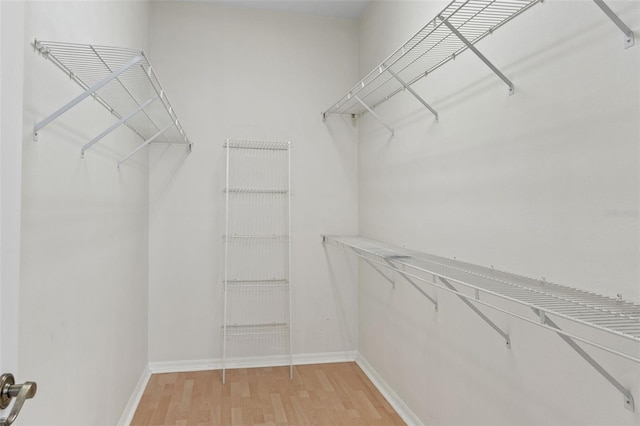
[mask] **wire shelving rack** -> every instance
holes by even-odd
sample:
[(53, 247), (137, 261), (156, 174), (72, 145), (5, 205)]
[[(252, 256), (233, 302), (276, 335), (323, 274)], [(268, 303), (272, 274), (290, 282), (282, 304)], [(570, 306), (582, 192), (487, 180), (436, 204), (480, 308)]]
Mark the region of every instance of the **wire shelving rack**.
[(114, 130), (123, 125), (132, 130), (143, 142), (134, 150), (118, 161), (118, 167), (150, 143), (183, 144), (191, 151), (192, 146), (144, 50), (117, 47), (35, 40), (33, 46), (43, 57), (51, 62), (82, 88), (83, 92), (34, 126), (34, 139), (38, 139), (39, 131), (85, 99), (91, 97), (117, 119), (115, 123), (81, 147), (81, 154), (83, 158), (86, 151)]
[[(495, 31), (543, 0), (453, 0), (439, 13), (414, 35), (371, 71), (336, 102), (322, 113), (323, 120), (332, 115), (350, 115), (355, 118), (369, 113), (394, 135), (396, 131), (377, 115), (374, 109), (401, 92), (408, 91), (427, 109), (435, 116), (437, 122), (439, 118), (437, 110), (412, 88), (413, 84), (425, 77), (469, 49), (497, 75), (508, 87), (509, 95), (515, 92), (514, 83), (477, 49), (476, 44)], [(634, 34), (629, 28), (603, 0), (592, 0), (603, 11), (624, 34), (625, 47), (634, 46)]]
[(227, 369), (233, 366), (234, 359), (250, 356), (269, 356), (278, 363), (287, 361), (293, 378), (292, 334), (291, 261), (291, 144), (287, 142), (254, 141), (246, 140), (227, 140), (224, 146), (226, 153), (225, 217), (224, 244), (224, 301), (222, 335), (223, 368), (222, 379), (224, 384)]
[[(401, 276), (431, 302), (438, 310), (437, 297), (431, 289), (452, 293), (458, 297), (504, 339), (507, 347), (511, 348), (511, 338), (506, 332), (477, 307), (486, 307), (549, 330), (557, 334), (608, 381), (623, 394), (625, 408), (634, 411), (634, 396), (601, 365), (575, 342), (580, 342), (640, 364), (640, 305), (630, 302), (549, 282), (543, 279), (534, 279), (485, 267), (428, 254), (357, 236), (333, 236), (323, 235), (323, 240), (348, 250), (369, 264), (388, 280), (392, 281), (382, 270), (390, 270)], [(616, 346), (595, 340), (586, 329), (594, 329), (632, 344)], [(568, 331), (561, 329), (556, 320), (563, 320), (579, 325)], [(523, 315), (521, 307), (527, 308), (534, 314), (530, 316)]]

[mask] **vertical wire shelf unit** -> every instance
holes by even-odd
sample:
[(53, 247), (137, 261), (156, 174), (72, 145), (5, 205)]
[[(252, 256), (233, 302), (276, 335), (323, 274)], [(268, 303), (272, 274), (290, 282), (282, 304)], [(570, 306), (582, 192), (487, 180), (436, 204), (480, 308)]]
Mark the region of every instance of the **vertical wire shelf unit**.
[[(379, 106), (399, 93), (406, 91), (412, 94), (439, 122), (439, 115), (436, 109), (411, 87), (412, 85), (454, 59), (465, 51), (470, 50), (501, 80), (507, 85), (509, 96), (515, 93), (515, 87), (512, 81), (477, 48), (476, 44), (501, 27), (544, 0), (453, 0), (439, 13), (414, 35), (371, 71), (336, 102), (322, 113), (322, 119), (326, 120), (330, 115), (348, 115), (352, 117), (360, 117), (368, 113), (390, 132), (395, 137), (395, 129), (383, 120), (374, 110)], [(592, 0), (622, 32), (626, 49), (634, 45), (634, 33), (603, 0)]]
[(438, 308), (438, 292), (454, 294), (503, 340), (507, 349), (511, 349), (512, 342), (509, 334), (479, 307), (487, 308), (505, 314), (555, 333), (617, 390), (622, 394), (624, 407), (634, 412), (634, 399), (631, 391), (618, 380), (577, 342), (596, 348), (640, 365), (640, 305), (620, 299), (616, 299), (539, 279), (530, 278), (494, 269), (429, 254), (358, 236), (336, 236), (322, 235), (322, 241), (345, 249), (360, 258), (395, 286), (397, 281), (388, 274), (400, 277), (423, 295), (437, 312)]
[(35, 125), (33, 130), (34, 140), (38, 140), (39, 132), (45, 127), (87, 98), (91, 97), (117, 119), (114, 123), (81, 147), (80, 152), (82, 159), (86, 151), (119, 127), (125, 125), (143, 141), (134, 150), (118, 160), (117, 164), (118, 168), (147, 145), (154, 143), (175, 144), (185, 145), (190, 153), (192, 146), (147, 56), (143, 50), (110, 46), (44, 41), (36, 39), (33, 44), (34, 49), (67, 75), (70, 79), (81, 87), (83, 92)]
[(224, 384), (231, 359), (239, 359), (249, 357), (270, 357), (279, 365), (286, 356), (291, 378), (293, 377), (292, 344), (291, 251), (291, 142), (283, 142), (234, 140), (228, 139), (224, 145), (226, 157), (225, 198), (224, 261), (224, 298), (222, 336), (223, 367), (222, 380)]

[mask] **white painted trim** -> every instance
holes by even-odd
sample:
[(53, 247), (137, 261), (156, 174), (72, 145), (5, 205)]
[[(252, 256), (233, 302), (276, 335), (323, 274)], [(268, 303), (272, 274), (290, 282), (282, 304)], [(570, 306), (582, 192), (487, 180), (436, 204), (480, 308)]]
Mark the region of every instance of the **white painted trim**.
[[(404, 402), (399, 396), (368, 362), (364, 356), (356, 351), (337, 352), (306, 354), (298, 354), (293, 356), (293, 365), (302, 365), (347, 362), (355, 361), (371, 381), (404, 421), (410, 426), (424, 426), (424, 424), (418, 417)], [(117, 426), (126, 426), (130, 424), (143, 393), (152, 374), (196, 371), (213, 370), (218, 370), (222, 368), (222, 359), (201, 359), (197, 360), (158, 362), (149, 362), (149, 367), (144, 370), (136, 387), (119, 421)], [(227, 368), (252, 368), (270, 366), (288, 366), (288, 355), (282, 356), (239, 358), (227, 360)]]
[(424, 426), (424, 424), (419, 418), (406, 404), (400, 397), (368, 362), (362, 354), (358, 352), (356, 360), (357, 364), (363, 371), (398, 414), (407, 425), (412, 426)]
[(151, 376), (151, 372), (149, 368), (145, 367), (133, 392), (123, 412), (120, 419), (117, 424), (119, 426), (126, 426), (130, 425), (136, 410), (143, 395), (144, 391)]
[[(222, 368), (222, 359), (201, 359), (199, 360), (176, 361), (160, 362), (153, 362), (149, 363), (149, 369), (152, 374), (195, 371), (214, 370), (218, 370)], [(352, 362), (356, 360), (357, 356), (357, 351), (346, 351), (342, 352), (336, 352), (305, 354), (293, 354), (293, 365), (323, 364), (327, 363)], [(226, 368), (251, 368), (289, 365), (289, 358), (287, 354), (280, 356), (258, 357), (248, 357), (231, 359), (227, 359)]]

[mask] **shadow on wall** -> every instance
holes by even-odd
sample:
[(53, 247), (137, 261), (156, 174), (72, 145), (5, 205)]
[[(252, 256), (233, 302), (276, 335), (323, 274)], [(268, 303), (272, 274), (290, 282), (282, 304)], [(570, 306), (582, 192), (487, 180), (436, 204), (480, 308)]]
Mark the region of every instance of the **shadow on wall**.
[[(604, 15), (603, 17), (594, 23), (588, 22), (581, 29), (549, 43), (535, 52), (531, 52), (504, 65), (500, 64), (498, 68), (510, 78), (535, 73), (537, 69), (571, 56), (572, 52), (576, 51), (580, 46), (593, 44), (605, 38), (609, 38), (615, 29)], [(483, 77), (476, 80), (441, 98), (429, 100), (430, 104), (439, 112), (445, 111), (459, 104), (463, 104), (485, 92), (494, 86), (502, 88), (503, 84), (497, 76), (487, 70), (487, 74)], [(393, 127), (402, 127), (433, 117), (430, 113), (417, 104), (410, 113), (401, 115), (400, 120), (391, 118), (385, 123)], [(464, 57), (475, 56), (470, 52), (464, 52)], [(518, 90), (518, 83), (514, 80), (516, 97)], [(420, 79), (416, 85), (425, 84), (425, 79)], [(618, 43), (611, 48), (622, 48)], [(442, 76), (440, 72), (436, 71), (436, 77)], [(481, 51), (483, 51), (482, 41), (479, 45)], [(376, 128), (374, 132), (385, 130)], [(622, 34), (614, 34), (621, 38)], [(507, 90), (504, 85), (505, 97)], [(492, 37), (501, 37), (497, 34)], [(367, 141), (366, 137), (361, 142)], [(491, 55), (488, 60), (492, 60)]]
[(150, 172), (160, 164), (161, 162), (166, 160), (165, 156), (170, 154), (173, 155), (172, 151), (181, 150), (182, 152), (178, 157), (172, 160), (171, 166), (166, 166), (162, 180), (158, 180), (158, 183), (153, 186), (154, 190), (153, 194), (149, 193), (150, 209), (154, 208), (164, 200), (167, 190), (175, 180), (185, 161), (191, 152), (188, 148), (184, 148), (182, 145), (178, 146), (166, 145), (158, 154), (154, 156), (154, 163), (149, 165)]
[[(351, 335), (352, 328), (347, 319), (354, 316), (349, 312), (353, 310), (352, 297), (345, 297), (346, 292), (357, 294), (357, 287), (358, 283), (357, 276), (357, 261), (353, 262), (343, 251), (337, 249), (331, 250), (337, 254), (332, 255), (327, 249), (327, 243), (322, 243), (327, 263), (330, 280), (330, 284), (333, 298), (337, 303), (338, 326), (340, 333), (343, 347), (351, 347), (357, 350), (357, 335)], [(345, 288), (344, 282), (351, 284), (352, 288)], [(336, 270), (339, 270), (340, 281), (336, 275)]]

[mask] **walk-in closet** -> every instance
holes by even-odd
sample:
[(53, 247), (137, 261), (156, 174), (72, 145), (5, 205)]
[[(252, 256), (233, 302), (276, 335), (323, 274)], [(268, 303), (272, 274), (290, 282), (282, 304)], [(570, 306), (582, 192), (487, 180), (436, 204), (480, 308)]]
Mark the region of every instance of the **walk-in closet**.
[(640, 425), (640, 2), (633, 0), (238, 0), (0, 1), (0, 425), (35, 426), (178, 425)]

